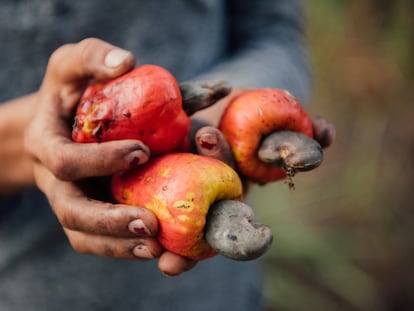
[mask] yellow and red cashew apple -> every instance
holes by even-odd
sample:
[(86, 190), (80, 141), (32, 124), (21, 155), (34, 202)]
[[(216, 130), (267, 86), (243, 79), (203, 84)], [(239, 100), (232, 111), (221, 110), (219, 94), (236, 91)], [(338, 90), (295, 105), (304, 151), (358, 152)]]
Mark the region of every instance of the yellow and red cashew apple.
[(151, 154), (155, 155), (174, 150), (186, 150), (188, 146), (188, 134), (190, 126), (190, 119), (182, 108), (182, 98), (178, 83), (173, 75), (164, 68), (154, 65), (142, 65), (119, 77), (108, 81), (92, 83), (85, 91), (78, 105), (75, 122), (72, 133), (72, 137), (74, 141), (83, 143), (88, 142), (100, 142), (123, 139), (136, 139), (141, 141), (149, 147)]
[(242, 196), (242, 184), (237, 174), (231, 167), (220, 161), (212, 158), (188, 153), (173, 153), (154, 158), (148, 163), (137, 169), (113, 176), (112, 181), (112, 191), (116, 201), (126, 204), (147, 207), (157, 216), (159, 223), (159, 233), (157, 237), (165, 249), (188, 258), (199, 260), (213, 257), (216, 253), (206, 241), (204, 235), (204, 229), (206, 221), (206, 216), (211, 205), (218, 201), (225, 200), (240, 200)]
[[(219, 127), (225, 136), (232, 149), (239, 172), (250, 181), (263, 184), (284, 178), (289, 165), (276, 166), (272, 163), (264, 163), (263, 159), (258, 156), (258, 150), (266, 136), (279, 131), (288, 134), (283, 143), (275, 147), (278, 154), (285, 158), (289, 155), (293, 161), (295, 156), (298, 160), (291, 168), (294, 169), (308, 163), (299, 163), (308, 161), (310, 158), (299, 158), (305, 155), (310, 155), (312, 160), (316, 159), (318, 163), (312, 163), (313, 167), (320, 163), (321, 151), (318, 144), (309, 138), (313, 138), (313, 127), (311, 119), (295, 97), (285, 90), (279, 89), (257, 89), (240, 92), (228, 105), (221, 119)], [(311, 145), (311, 153), (304, 148), (304, 152), (295, 148)], [(298, 133), (303, 134), (299, 139), (291, 133)], [(295, 140), (299, 142), (291, 148)]]

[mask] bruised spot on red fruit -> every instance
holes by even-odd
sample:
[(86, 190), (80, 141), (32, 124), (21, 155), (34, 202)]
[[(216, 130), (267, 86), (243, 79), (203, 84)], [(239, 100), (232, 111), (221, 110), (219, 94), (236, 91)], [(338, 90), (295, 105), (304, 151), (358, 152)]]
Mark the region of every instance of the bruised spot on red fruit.
[(301, 106), (298, 100), (286, 90), (278, 89), (257, 89), (242, 92), (231, 101), (224, 112), (219, 127), (223, 133), (231, 147), (238, 168), (241, 174), (251, 181), (261, 184), (281, 179), (286, 177), (286, 171), (280, 167), (276, 167), (271, 164), (264, 163), (257, 157), (257, 151), (261, 142), (265, 136), (279, 130), (287, 130), (301, 133), (312, 138), (313, 136), (312, 120)]
[(131, 116), (131, 112), (128, 110), (127, 110), (123, 112), (123, 115), (128, 118), (132, 117)]
[(190, 120), (183, 109), (182, 104), (182, 99), (178, 83), (172, 74), (162, 67), (151, 65), (143, 65), (119, 77), (109, 81), (93, 83), (86, 89), (77, 108), (74, 127), (72, 133), (72, 137), (75, 142), (85, 143), (90, 142), (100, 142), (124, 139), (135, 139), (140, 140), (148, 146), (153, 155), (179, 150), (186, 150), (188, 146), (188, 135), (190, 127)]

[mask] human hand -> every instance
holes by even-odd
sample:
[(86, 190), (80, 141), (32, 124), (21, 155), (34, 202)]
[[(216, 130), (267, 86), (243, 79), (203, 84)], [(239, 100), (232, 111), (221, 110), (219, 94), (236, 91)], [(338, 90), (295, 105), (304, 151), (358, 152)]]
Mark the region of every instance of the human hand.
[(43, 82), (37, 94), (37, 109), (35, 115), (26, 132), (25, 141), (26, 150), (35, 158), (34, 171), (36, 184), (46, 195), (73, 248), (78, 252), (119, 258), (142, 259), (158, 257), (163, 250), (153, 237), (157, 232), (157, 221), (154, 215), (145, 208), (111, 204), (100, 200), (106, 189), (102, 187), (99, 195), (90, 198), (92, 181), (89, 177), (105, 176), (134, 167), (147, 161), (149, 157), (149, 149), (139, 141), (130, 140), (109, 142), (98, 144), (77, 144), (72, 142), (70, 127), (76, 105), (86, 85), (93, 79), (106, 79), (115, 77), (133, 68), (135, 61), (133, 54), (96, 39), (87, 39), (75, 44), (65, 45), (56, 50), (51, 56)]

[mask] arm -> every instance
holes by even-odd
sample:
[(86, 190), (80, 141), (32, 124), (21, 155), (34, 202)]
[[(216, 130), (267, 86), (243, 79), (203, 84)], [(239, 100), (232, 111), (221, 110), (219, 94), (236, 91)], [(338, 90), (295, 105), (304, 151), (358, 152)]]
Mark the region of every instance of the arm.
[[(270, 87), (287, 89), (304, 103), (309, 100), (311, 85), (311, 73), (305, 40), (304, 25), (303, 3), (299, 0), (271, 0), (255, 2), (246, 0), (230, 0), (228, 5), (230, 23), (229, 34), (229, 56), (216, 66), (202, 75), (199, 79), (218, 80), (224, 80), (237, 87), (248, 88)], [(216, 105), (195, 115), (198, 117), (207, 120), (216, 125), (218, 121), (216, 117), (221, 115), (222, 110), (226, 103)]]
[(25, 130), (34, 114), (36, 103), (36, 94), (30, 94), (7, 102), (0, 105), (0, 139), (1, 143), (0, 154), (0, 196), (7, 195), (20, 190), (27, 186), (34, 185), (33, 168), (32, 158), (24, 151), (23, 139)]

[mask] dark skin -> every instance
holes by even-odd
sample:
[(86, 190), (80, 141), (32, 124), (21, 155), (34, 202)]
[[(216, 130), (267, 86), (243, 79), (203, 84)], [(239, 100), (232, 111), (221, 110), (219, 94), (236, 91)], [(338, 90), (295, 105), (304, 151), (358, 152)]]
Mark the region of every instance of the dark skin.
[[(136, 64), (134, 56), (129, 52), (97, 39), (87, 39), (77, 43), (63, 46), (54, 52), (51, 56), (43, 82), (38, 92), (9, 102), (1, 107), (0, 134), (5, 145), (10, 141), (11, 147), (0, 151), (0, 159), (7, 159), (7, 163), (0, 160), (3, 176), (13, 176), (12, 172), (20, 171), (18, 180), (0, 178), (0, 188), (3, 196), (35, 183), (46, 195), (73, 248), (77, 252), (122, 259), (141, 260), (158, 258), (159, 269), (164, 273), (170, 275), (177, 275), (192, 268), (197, 263), (162, 249), (155, 237), (158, 230), (157, 219), (147, 208), (111, 203), (95, 193), (96, 185), (105, 185), (105, 177), (147, 162), (150, 156), (148, 148), (142, 142), (134, 140), (126, 140), (101, 143), (79, 144), (73, 143), (71, 139), (71, 127), (75, 107), (87, 83), (92, 79), (107, 79), (116, 77), (132, 69)], [(195, 147), (198, 153), (217, 158), (232, 163), (231, 151), (222, 135), (215, 127), (227, 102), (238, 91), (234, 91), (211, 107), (196, 113), (196, 117), (214, 126), (197, 126), (195, 132)], [(197, 107), (189, 109), (193, 112), (198, 110)]]

